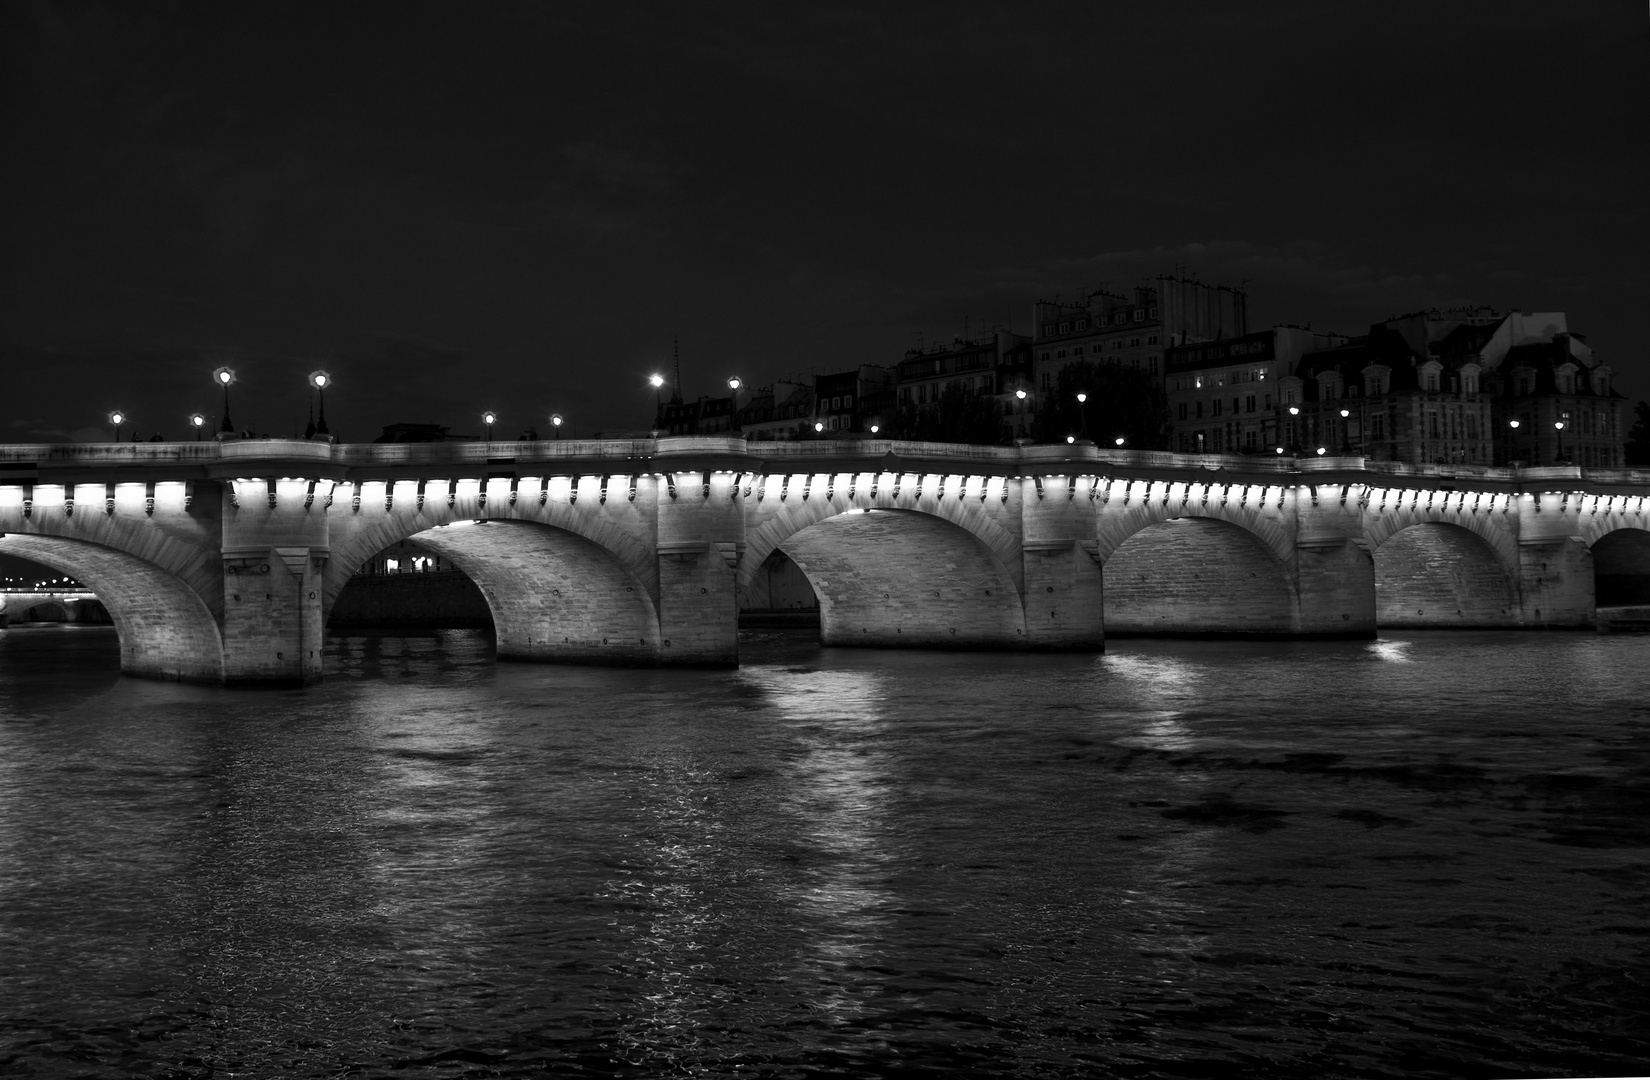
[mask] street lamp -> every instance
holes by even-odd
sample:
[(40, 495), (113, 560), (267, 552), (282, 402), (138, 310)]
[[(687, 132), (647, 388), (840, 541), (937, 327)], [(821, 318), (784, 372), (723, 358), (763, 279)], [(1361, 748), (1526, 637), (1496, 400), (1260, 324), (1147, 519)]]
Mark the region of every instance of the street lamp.
[(196, 431), (197, 442), (201, 441), (201, 433), (206, 421), (205, 416), (197, 412), (190, 415), (188, 419), (190, 424)]
[(226, 366), (222, 366), (214, 370), (213, 375), (214, 381), (222, 386), (224, 395), (223, 416), (219, 427), (220, 433), (234, 433), (234, 426), (229, 414), (229, 387), (236, 379), (234, 371)]
[(558, 442), (560, 438), (560, 431), (564, 422), (564, 417), (559, 412), (551, 415), (550, 420), (555, 432), (555, 438)]
[(1351, 450), (1349, 439), (1349, 423), (1350, 411), (1344, 408), (1339, 411), (1342, 419), (1342, 427), (1343, 441), (1342, 450), (1343, 454), (1349, 454)]
[(1126, 439), (1122, 436), (1117, 436), (1114, 441), (1116, 446), (1121, 447), (1125, 446)]
[(662, 390), (665, 380), (663, 374), (655, 373), (648, 377), (648, 383), (656, 390), (656, 408), (655, 427), (662, 427), (663, 416), (662, 409)]
[(1290, 424), (1289, 441), (1292, 450), (1298, 452), (1299, 444), (1299, 434), (1296, 425), (1300, 411), (1297, 406), (1290, 406), (1288, 411), (1292, 419)]
[(1518, 429), (1522, 424), (1516, 418), (1508, 421), (1509, 433), (1507, 439), (1506, 465), (1511, 466), (1516, 450), (1515, 443)]
[(1563, 420), (1559, 420), (1554, 423), (1554, 427), (1557, 434), (1557, 450), (1555, 458), (1555, 462), (1564, 462), (1564, 454), (1562, 440), (1562, 434), (1565, 424)]
[(486, 434), (485, 441), (490, 445), (492, 429), (497, 419), (496, 413), (490, 410), (482, 414), (483, 422), (486, 428)]
[(109, 421), (114, 425), (114, 441), (118, 443), (120, 439), (119, 429), (126, 419), (125, 414), (119, 410), (115, 410), (108, 414)]
[(1086, 409), (1084, 407), (1088, 397), (1087, 393), (1081, 391), (1076, 394), (1076, 399), (1079, 405), (1079, 412), (1081, 432), (1085, 438), (1088, 436), (1087, 427)]
[(730, 376), (726, 381), (732, 395), (729, 425), (730, 430), (736, 430), (740, 427), (738, 419), (739, 411), (738, 401), (739, 391), (742, 387), (743, 383), (741, 378), (737, 376)]
[(325, 418), (324, 403), (324, 391), (331, 383), (330, 377), (325, 371), (317, 370), (309, 374), (309, 383), (317, 389), (319, 397), (319, 412), (316, 433), (320, 435), (325, 435), (329, 434)]
[(1068, 444), (1074, 444), (1077, 438), (1073, 435), (1068, 434), (1066, 440)]

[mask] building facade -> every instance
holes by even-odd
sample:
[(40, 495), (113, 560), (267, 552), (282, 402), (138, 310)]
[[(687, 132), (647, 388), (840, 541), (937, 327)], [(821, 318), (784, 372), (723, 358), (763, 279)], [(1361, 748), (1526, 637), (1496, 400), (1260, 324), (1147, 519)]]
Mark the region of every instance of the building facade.
[(823, 437), (840, 437), (846, 434), (869, 434), (872, 427), (881, 428), (881, 408), (889, 400), (888, 391), (893, 389), (897, 379), (897, 369), (871, 365), (861, 365), (856, 368), (841, 372), (816, 376), (814, 384), (815, 432)]
[(988, 399), (998, 423), (1000, 443), (1027, 436), (1035, 420), (1037, 401), (1034, 384), (1031, 342), (1023, 335), (998, 328), (969, 339), (955, 338), (952, 343), (910, 349), (897, 366), (894, 390), (896, 408), (908, 427), (913, 416), (937, 410), (942, 396), (949, 390), (959, 391), (965, 400)]
[(1545, 340), (1511, 346), (1488, 381), (1502, 463), (1521, 462), (1528, 465), (1567, 464), (1586, 467), (1622, 467), (1633, 418), (1629, 402), (1612, 387), (1613, 369), (1597, 360), (1582, 336), (1562, 331)]
[(1291, 326), (1280, 326), (1227, 339), (1171, 346), (1164, 352), (1164, 384), (1172, 421), (1171, 448), (1183, 453), (1275, 453), (1277, 447), (1290, 441), (1282, 388), (1306, 353), (1344, 343), (1344, 337)]
[(1247, 296), (1242, 290), (1162, 275), (1128, 295), (1100, 289), (1074, 303), (1039, 301), (1034, 305), (1032, 340), (1035, 388), (1040, 395), (1052, 394), (1060, 369), (1079, 361), (1113, 364), (1142, 369), (1155, 376), (1162, 375), (1165, 350), (1178, 345), (1241, 336), (1247, 333)]
[(805, 438), (810, 434), (815, 410), (813, 385), (797, 379), (778, 381), (756, 389), (739, 410), (739, 427), (748, 439), (760, 441), (781, 441)]

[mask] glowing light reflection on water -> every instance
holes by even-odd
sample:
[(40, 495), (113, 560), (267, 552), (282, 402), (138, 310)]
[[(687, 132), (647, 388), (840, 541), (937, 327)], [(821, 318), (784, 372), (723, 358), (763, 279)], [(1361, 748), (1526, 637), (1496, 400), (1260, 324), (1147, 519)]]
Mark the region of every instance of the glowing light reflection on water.
[(1401, 634), (1372, 643), (1120, 642), (1100, 658), (825, 650), (783, 635), (749, 639), (739, 672), (624, 671), (492, 664), (485, 637), (467, 632), (331, 640), (328, 683), (307, 692), (241, 693), (119, 679), (110, 631), (0, 633), (0, 1072), (48, 1076), (231, 1072), (292, 1075), (627, 1073), (875, 1074), (895, 1062), (993, 1074), (1127, 1072), (1390, 1076), (1631, 1072), (1650, 1052), (1650, 962), (1650, 666), (1646, 639), (1534, 634)]

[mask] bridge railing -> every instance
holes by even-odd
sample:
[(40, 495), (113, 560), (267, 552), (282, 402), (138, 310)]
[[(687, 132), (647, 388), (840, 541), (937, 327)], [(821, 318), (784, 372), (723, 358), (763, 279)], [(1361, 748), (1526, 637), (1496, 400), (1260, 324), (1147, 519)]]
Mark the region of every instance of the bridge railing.
[(220, 459), (220, 444), (203, 442), (165, 443), (63, 443), (41, 444), (0, 444), (0, 462), (43, 462), (81, 465), (105, 463), (118, 466), (191, 462), (207, 463)]
[(696, 458), (719, 462), (714, 467), (740, 468), (739, 459), (765, 471), (867, 471), (886, 461), (892, 467), (938, 472), (991, 474), (1148, 472), (1310, 477), (1333, 473), (1338, 481), (1435, 486), (1472, 481), (1510, 489), (1566, 490), (1583, 486), (1642, 489), (1650, 486), (1650, 469), (1613, 469), (1570, 466), (1506, 467), (1460, 464), (1409, 464), (1348, 456), (1197, 454), (1123, 449), (1089, 443), (1001, 446), (884, 440), (824, 440), (749, 442), (738, 436), (689, 436), (633, 439), (357, 444), (285, 439), (233, 439), (215, 442), (0, 444), (0, 485), (48, 482), (54, 467), (86, 473), (108, 466), (113, 481), (151, 467), (181, 475), (219, 463), (287, 462), (344, 469), (474, 470), (476, 476), (505, 459), (519, 472), (537, 467), (567, 472), (618, 472)]
[(578, 440), (355, 444), (343, 444), (332, 447), (332, 462), (347, 467), (398, 465), (431, 466), (450, 464), (473, 464), (485, 468), (488, 462), (503, 458), (514, 459), (517, 463), (624, 459), (652, 457), (657, 443), (651, 439), (628, 440)]

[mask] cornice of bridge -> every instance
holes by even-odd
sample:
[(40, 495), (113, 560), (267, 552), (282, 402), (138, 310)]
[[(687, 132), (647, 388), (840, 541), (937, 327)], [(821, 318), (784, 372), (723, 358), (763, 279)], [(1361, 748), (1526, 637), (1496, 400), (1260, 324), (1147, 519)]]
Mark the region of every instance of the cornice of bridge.
[(1650, 495), (1650, 470), (1595, 469), (1561, 466), (1512, 469), (1477, 466), (1412, 465), (1347, 457), (1196, 455), (1079, 445), (986, 446), (881, 440), (750, 442), (738, 437), (666, 437), (655, 439), (355, 444), (279, 439), (168, 443), (0, 444), (0, 483), (108, 483), (284, 477), (346, 481), (484, 478), (488, 476), (619, 475), (721, 471), (762, 475), (893, 473), (1003, 477), (1091, 475), (1132, 480), (1286, 486), (1327, 484), (1518, 493), (1571, 492)]

